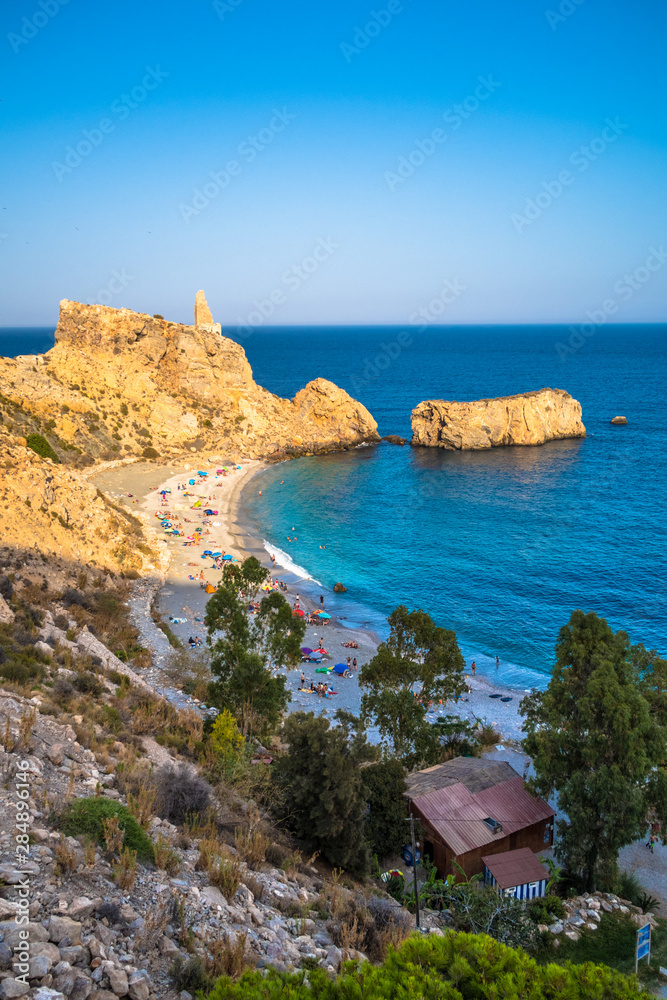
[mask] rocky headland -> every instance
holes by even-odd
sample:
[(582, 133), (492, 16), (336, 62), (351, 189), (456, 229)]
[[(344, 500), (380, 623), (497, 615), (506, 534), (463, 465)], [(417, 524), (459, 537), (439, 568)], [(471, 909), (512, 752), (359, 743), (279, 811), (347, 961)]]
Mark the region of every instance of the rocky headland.
[(44, 355), (0, 358), (0, 530), (4, 543), (31, 548), (110, 569), (142, 573), (156, 568), (160, 557), (142, 535), (140, 524), (99, 494), (80, 472), (88, 467), (140, 458), (162, 461), (255, 458), (274, 459), (332, 451), (378, 440), (377, 425), (369, 412), (340, 388), (320, 377), (310, 382), (292, 400), (282, 399), (256, 384), (243, 348), (221, 334), (220, 325), (214, 324), (203, 293), (197, 293), (194, 325), (188, 326), (128, 310), (62, 300), (54, 348)]
[(586, 431), (581, 419), (582, 411), (580, 403), (563, 390), (546, 388), (540, 390), (504, 397), (465, 402), (441, 400), (430, 400), (420, 403), (412, 412), (412, 445), (441, 448), (447, 450), (483, 450), (495, 447), (514, 445), (539, 445), (551, 440), (585, 437)]

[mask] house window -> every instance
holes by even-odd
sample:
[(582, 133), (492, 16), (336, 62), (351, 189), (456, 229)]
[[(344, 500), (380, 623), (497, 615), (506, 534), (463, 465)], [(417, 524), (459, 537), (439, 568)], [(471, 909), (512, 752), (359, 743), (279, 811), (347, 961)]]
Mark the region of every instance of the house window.
[(546, 824), (544, 831), (544, 843), (548, 845), (551, 841), (553, 826), (550, 824)]
[(528, 898), (532, 899), (537, 896), (538, 882), (534, 882), (529, 884), (528, 889)]

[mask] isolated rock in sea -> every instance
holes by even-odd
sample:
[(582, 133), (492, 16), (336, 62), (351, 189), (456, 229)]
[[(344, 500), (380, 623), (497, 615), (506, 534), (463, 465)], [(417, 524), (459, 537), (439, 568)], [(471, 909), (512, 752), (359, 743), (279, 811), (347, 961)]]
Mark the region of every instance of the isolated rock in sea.
[(242, 347), (220, 333), (201, 294), (196, 302), (196, 326), (173, 323), (156, 316), (62, 300), (55, 347), (44, 355), (0, 359), (0, 416), (9, 418), (15, 435), (40, 431), (63, 463), (77, 465), (132, 456), (171, 458), (190, 452), (211, 452), (255, 458), (273, 458), (325, 452), (379, 440), (376, 423), (366, 408), (332, 383), (318, 377), (288, 401), (257, 385)]
[(611, 424), (616, 425), (627, 425), (628, 422), (626, 416), (616, 416), (611, 419)]
[(339, 593), (345, 592), (348, 590), (347, 589), (342, 583), (339, 582), (335, 583), (333, 588), (334, 592)]
[(386, 435), (381, 438), (381, 440), (392, 444), (401, 446), (407, 444), (407, 439), (397, 435)]
[(582, 411), (580, 403), (563, 390), (546, 388), (541, 390), (505, 397), (465, 402), (438, 400), (431, 400), (420, 403), (412, 412), (413, 445), (442, 448), (448, 450), (482, 450), (494, 447), (512, 445), (537, 445), (556, 439), (585, 437), (586, 431), (581, 419)]

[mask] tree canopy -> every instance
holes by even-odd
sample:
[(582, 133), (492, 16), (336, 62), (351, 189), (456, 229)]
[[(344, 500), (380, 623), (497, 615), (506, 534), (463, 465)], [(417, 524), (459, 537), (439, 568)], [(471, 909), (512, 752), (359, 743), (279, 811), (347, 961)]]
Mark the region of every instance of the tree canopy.
[(366, 1000), (497, 1000), (589, 1000), (594, 997), (609, 1000), (650, 1000), (650, 994), (638, 989), (636, 979), (625, 976), (602, 965), (539, 965), (521, 949), (508, 947), (483, 934), (457, 933), (450, 931), (441, 936), (411, 936), (397, 949), (391, 949), (384, 963), (378, 966), (367, 963), (347, 963), (335, 980), (320, 968), (290, 974), (267, 970), (246, 972), (237, 983), (221, 977), (208, 1000), (350, 1000), (357, 997)]
[(363, 871), (367, 865), (368, 853), (364, 820), (366, 800), (359, 764), (377, 757), (377, 750), (369, 745), (357, 720), (347, 712), (336, 712), (338, 726), (331, 727), (328, 719), (311, 713), (298, 712), (288, 716), (283, 727), (282, 738), (289, 746), (288, 752), (275, 760), (272, 769), (272, 781), (279, 794), (281, 804), (279, 810), (287, 826), (313, 850), (319, 851), (333, 864), (355, 871)]
[(535, 766), (534, 790), (547, 798), (557, 792), (559, 808), (568, 818), (559, 820), (555, 852), (571, 873), (580, 877), (586, 889), (609, 886), (615, 877), (619, 849), (644, 835), (650, 815), (667, 820), (665, 757), (666, 734), (659, 693), (665, 689), (649, 675), (649, 664), (638, 648), (632, 650), (625, 632), (614, 633), (606, 621), (595, 614), (576, 610), (560, 632), (556, 648), (556, 663), (547, 690), (531, 694), (520, 702), (526, 736), (522, 744)]
[(389, 617), (390, 635), (386, 642), (381, 644), (372, 660), (359, 671), (359, 684), (365, 691), (362, 700), (362, 715), (377, 725), (386, 749), (409, 766), (432, 759), (439, 745), (437, 736), (424, 720), (429, 701), (443, 702), (461, 695), (465, 689), (463, 672), (465, 664), (453, 631), (437, 626), (428, 614), (420, 610), (409, 612), (405, 606), (399, 606)]
[[(214, 704), (233, 711), (244, 734), (264, 736), (275, 727), (290, 698), (285, 686), (286, 677), (275, 673), (281, 668), (295, 666), (300, 660), (300, 649), (305, 631), (305, 623), (293, 615), (289, 604), (281, 594), (274, 592), (263, 594), (261, 588), (269, 580), (269, 574), (255, 557), (250, 557), (242, 563), (226, 565), (218, 588), (207, 603), (205, 621), (212, 650), (211, 670), (216, 679), (210, 686), (209, 697)], [(260, 604), (252, 617), (249, 612), (249, 603)]]

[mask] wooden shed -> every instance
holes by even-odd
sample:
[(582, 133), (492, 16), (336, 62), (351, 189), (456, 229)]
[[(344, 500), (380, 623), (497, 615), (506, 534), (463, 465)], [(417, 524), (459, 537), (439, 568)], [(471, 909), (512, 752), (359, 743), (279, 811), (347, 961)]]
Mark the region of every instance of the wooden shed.
[(547, 869), (530, 849), (523, 848), (481, 858), (484, 864), (484, 880), (485, 884), (497, 887), (500, 893), (514, 897), (520, 900), (528, 900), (545, 895), (549, 876)]
[(433, 861), (441, 877), (457, 871), (451, 863), (455, 860), (469, 878), (485, 871), (485, 857), (524, 848), (532, 852), (546, 849), (553, 844), (554, 811), (544, 800), (529, 793), (521, 776), (506, 762), (461, 757), (408, 776), (406, 797), (409, 811), (420, 820), (424, 831), (423, 853)]

